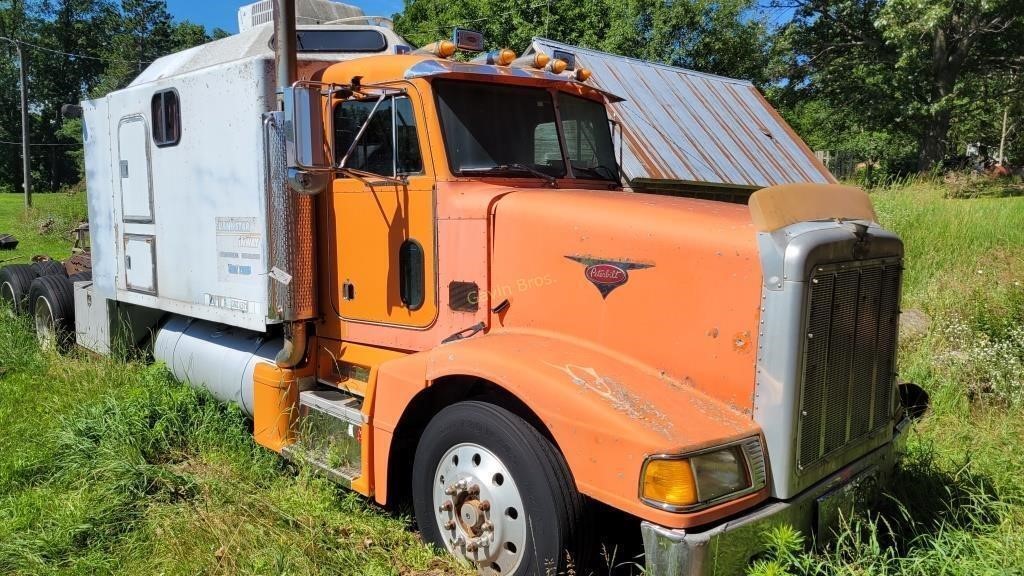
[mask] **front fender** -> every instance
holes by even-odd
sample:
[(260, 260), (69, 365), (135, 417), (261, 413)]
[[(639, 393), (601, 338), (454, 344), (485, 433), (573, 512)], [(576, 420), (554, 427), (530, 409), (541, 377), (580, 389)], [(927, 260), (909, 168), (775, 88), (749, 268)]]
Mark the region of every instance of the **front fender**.
[(445, 345), (380, 366), (373, 411), (375, 478), (385, 479), (392, 437), (406, 407), (419, 392), (448, 376), (474, 376), (496, 384), (522, 401), (541, 419), (564, 456), (580, 492), (614, 507), (665, 526), (686, 527), (703, 524), (746, 507), (766, 496), (763, 492), (693, 514), (668, 513), (642, 504), (638, 497), (639, 474), (645, 457), (654, 453), (683, 452), (759, 434), (759, 430), (750, 415), (737, 411), (696, 390), (692, 385), (671, 379), (662, 373), (590, 345), (542, 333), (501, 331)]

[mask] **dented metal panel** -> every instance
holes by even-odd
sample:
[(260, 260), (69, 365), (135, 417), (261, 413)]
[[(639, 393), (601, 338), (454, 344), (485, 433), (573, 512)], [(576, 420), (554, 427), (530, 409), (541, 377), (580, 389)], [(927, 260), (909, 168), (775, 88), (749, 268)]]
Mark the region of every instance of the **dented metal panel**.
[(590, 69), (593, 74), (587, 83), (599, 89), (624, 97), (626, 101), (608, 104), (613, 117), (621, 122), (623, 133), (623, 173), (629, 180), (642, 179), (693, 183), (698, 182), (741, 187), (759, 187), (796, 182), (835, 183), (834, 178), (750, 82), (722, 77), (572, 46), (536, 37), (528, 53), (542, 51), (550, 55), (556, 50), (575, 53), (578, 67)]

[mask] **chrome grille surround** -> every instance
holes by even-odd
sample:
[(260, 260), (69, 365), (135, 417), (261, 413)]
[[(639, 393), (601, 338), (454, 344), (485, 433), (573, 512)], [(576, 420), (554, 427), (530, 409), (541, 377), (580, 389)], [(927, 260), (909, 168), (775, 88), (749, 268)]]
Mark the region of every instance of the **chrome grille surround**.
[(857, 443), (891, 422), (901, 272), (902, 266), (898, 258), (828, 264), (816, 267), (809, 278), (806, 310), (797, 434), (797, 468), (801, 472)]
[[(797, 223), (775, 231), (757, 233), (763, 278), (754, 399), (754, 420), (761, 428), (770, 472), (768, 480), (774, 498), (790, 499), (850, 462), (891, 440), (894, 427), (868, 422), (870, 430), (859, 439), (822, 456), (816, 461), (799, 462), (798, 428), (801, 424), (801, 386), (804, 378), (811, 279), (818, 269), (845, 263), (850, 266), (883, 261), (897, 265), (903, 260), (903, 246), (898, 236), (868, 221), (842, 222), (832, 220)], [(843, 442), (847, 438), (845, 425), (842, 430)]]

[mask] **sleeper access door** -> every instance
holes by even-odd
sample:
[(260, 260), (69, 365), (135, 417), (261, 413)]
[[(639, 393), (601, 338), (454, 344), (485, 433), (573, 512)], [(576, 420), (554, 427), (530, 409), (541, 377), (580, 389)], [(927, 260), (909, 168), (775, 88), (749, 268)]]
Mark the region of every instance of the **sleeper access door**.
[(151, 169), (148, 126), (142, 115), (132, 115), (121, 119), (118, 126), (117, 137), (119, 187), (122, 225), (121, 251), (123, 258), (123, 275), (119, 280), (120, 288), (150, 294), (157, 294), (156, 267), (156, 256)]

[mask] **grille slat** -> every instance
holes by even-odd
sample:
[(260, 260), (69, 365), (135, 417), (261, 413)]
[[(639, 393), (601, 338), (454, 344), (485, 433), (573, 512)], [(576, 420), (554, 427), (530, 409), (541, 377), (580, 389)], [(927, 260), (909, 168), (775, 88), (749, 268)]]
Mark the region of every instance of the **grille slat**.
[(897, 330), (900, 266), (897, 262), (874, 262), (857, 265), (836, 265), (817, 269), (810, 279), (803, 378), (800, 391), (800, 419), (798, 427), (799, 468), (811, 466), (876, 430), (887, 422), (891, 411), (890, 400), (894, 376), (893, 369)]

